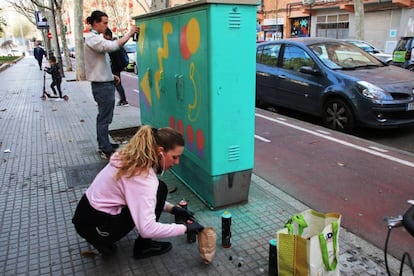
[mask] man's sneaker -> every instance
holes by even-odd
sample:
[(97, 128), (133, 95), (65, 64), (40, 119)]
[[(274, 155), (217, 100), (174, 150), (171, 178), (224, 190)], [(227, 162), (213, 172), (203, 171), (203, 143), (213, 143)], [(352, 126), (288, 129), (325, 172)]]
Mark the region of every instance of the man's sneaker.
[(124, 102), (120, 102), (119, 101), (118, 106), (128, 107), (129, 105), (130, 104), (126, 101)]
[[(120, 144), (112, 143), (111, 144), (113, 153), (114, 152), (120, 147)], [(103, 151), (99, 148), (98, 147), (98, 152), (101, 151)]]
[(170, 242), (166, 242), (152, 241), (151, 239), (150, 246), (146, 248), (134, 248), (134, 255), (133, 255), (135, 259), (141, 259), (159, 255), (166, 253), (172, 249), (172, 245)]
[(101, 159), (105, 160), (109, 160), (111, 156), (114, 152), (115, 151), (107, 152), (103, 151), (99, 149), (98, 152), (99, 156), (100, 154)]

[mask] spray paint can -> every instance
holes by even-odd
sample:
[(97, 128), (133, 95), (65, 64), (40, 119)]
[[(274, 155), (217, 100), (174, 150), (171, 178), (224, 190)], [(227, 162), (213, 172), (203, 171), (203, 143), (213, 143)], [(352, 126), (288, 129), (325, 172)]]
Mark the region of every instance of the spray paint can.
[[(187, 241), (188, 243), (192, 243), (196, 242), (196, 233), (194, 232), (189, 232), (188, 230), (187, 235)], [(187, 219), (187, 224), (192, 224), (193, 222), (194, 221), (188, 220)]]
[(269, 251), (268, 270), (268, 274), (272, 276), (277, 276), (278, 274), (277, 252), (277, 243), (276, 239), (271, 239), (269, 242)]
[(223, 248), (230, 248), (231, 246), (231, 213), (227, 211), (225, 211), (222, 215), (222, 244)]
[(184, 199), (183, 199), (179, 202), (179, 206), (182, 208), (183, 208), (187, 209), (188, 207), (187, 201)]
[[(183, 224), (186, 223), (186, 218), (181, 216), (176, 215), (175, 218), (175, 223), (179, 224)], [(188, 207), (187, 201), (184, 199), (182, 199), (178, 204), (178, 206), (182, 208), (187, 209)]]

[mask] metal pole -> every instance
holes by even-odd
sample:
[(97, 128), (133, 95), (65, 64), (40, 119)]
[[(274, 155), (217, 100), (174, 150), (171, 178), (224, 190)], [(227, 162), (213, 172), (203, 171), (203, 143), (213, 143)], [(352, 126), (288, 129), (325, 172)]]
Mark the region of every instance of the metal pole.
[(55, 14), (54, 5), (54, 0), (50, 0), (51, 7), (52, 11), (52, 15), (54, 23), (54, 30), (56, 35), (55, 36), (55, 41), (57, 49), (57, 60), (60, 68), (60, 72), (62, 77), (65, 77), (63, 68), (63, 64), (61, 54), (59, 42), (57, 29), (56, 24)]

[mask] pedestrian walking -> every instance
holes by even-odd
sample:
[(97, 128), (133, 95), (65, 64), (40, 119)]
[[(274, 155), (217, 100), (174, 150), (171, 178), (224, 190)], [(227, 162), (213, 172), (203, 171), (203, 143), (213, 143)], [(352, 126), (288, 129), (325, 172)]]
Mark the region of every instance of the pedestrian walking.
[[(118, 92), (120, 97), (120, 101), (118, 102), (118, 106), (125, 106), (123, 107), (129, 106), (129, 105), (126, 99), (125, 91), (122, 85), (121, 72), (126, 70), (125, 69), (128, 64), (128, 56), (124, 48), (122, 46), (119, 50), (112, 52), (109, 53), (110, 58), (111, 62), (111, 69), (113, 74), (119, 77), (119, 82), (115, 83), (115, 87)], [(108, 40), (114, 40), (112, 32), (108, 27), (104, 34), (104, 38)]]
[(163, 254), (171, 250), (172, 246), (170, 242), (155, 241), (151, 238), (164, 238), (199, 232), (205, 227), (194, 221), (190, 224), (162, 223), (158, 222), (163, 211), (188, 219), (192, 219), (193, 213), (187, 209), (172, 204), (166, 201), (168, 190), (166, 184), (157, 178), (157, 173), (162, 173), (178, 163), (184, 149), (184, 139), (182, 134), (171, 128), (154, 129), (146, 125), (141, 127), (124, 148), (120, 149), (112, 155), (108, 164), (100, 171), (79, 202), (72, 221), (78, 234), (89, 242), (103, 255), (111, 255), (115, 253), (116, 247), (114, 243), (124, 237), (135, 227), (139, 234), (134, 244), (133, 255), (135, 259), (140, 259)]
[(40, 70), (42, 70), (42, 65), (43, 57), (46, 57), (46, 53), (44, 49), (42, 48), (40, 43), (39, 42), (35, 48), (34, 49), (34, 53), (33, 51), (34, 56), (38, 63)]
[(60, 72), (60, 69), (58, 64), (56, 61), (56, 57), (52, 56), (51, 56), (49, 60), (50, 67), (45, 67), (45, 72), (51, 74), (52, 78), (52, 82), (50, 85), (50, 87), (55, 95), (57, 95), (55, 87), (55, 85), (59, 93), (59, 98), (56, 99), (56, 101), (63, 101), (63, 97), (61, 89), (61, 85), (62, 79)]
[(96, 10), (87, 18), (87, 23), (91, 25), (91, 31), (85, 38), (84, 48), (85, 72), (87, 80), (91, 82), (91, 88), (94, 99), (98, 107), (98, 112), (96, 124), (98, 145), (99, 147), (98, 151), (102, 159), (109, 159), (114, 150), (114, 146), (110, 143), (109, 136), (109, 124), (112, 122), (115, 103), (115, 83), (119, 83), (119, 77), (112, 74), (110, 60), (108, 53), (117, 50), (125, 44), (134, 34), (139, 32), (139, 28), (132, 24), (130, 30), (126, 35), (119, 39), (114, 41), (105, 40), (101, 35), (108, 29), (108, 15), (102, 11)]

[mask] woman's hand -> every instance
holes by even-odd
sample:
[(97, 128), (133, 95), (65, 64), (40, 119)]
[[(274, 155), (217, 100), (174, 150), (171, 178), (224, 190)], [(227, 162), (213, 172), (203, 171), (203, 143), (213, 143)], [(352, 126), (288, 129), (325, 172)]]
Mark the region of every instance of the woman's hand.
[(187, 219), (193, 220), (194, 218), (194, 213), (187, 209), (181, 207), (175, 206), (171, 208), (171, 214), (172, 214), (181, 218), (186, 219), (183, 221), (189, 220)]

